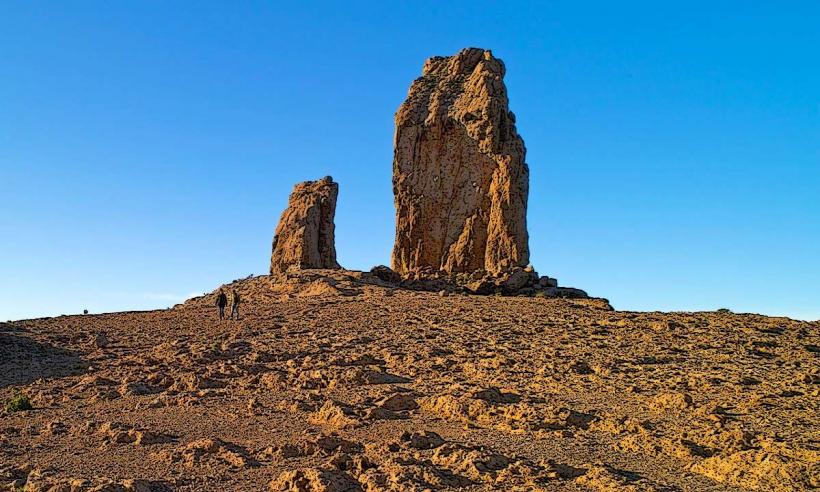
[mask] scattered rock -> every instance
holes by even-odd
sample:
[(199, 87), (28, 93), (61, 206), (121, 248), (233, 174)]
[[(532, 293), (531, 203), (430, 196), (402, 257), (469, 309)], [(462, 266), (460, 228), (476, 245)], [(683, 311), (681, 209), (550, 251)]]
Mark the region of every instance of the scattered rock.
[(693, 407), (693, 400), (690, 394), (673, 392), (671, 393), (665, 393), (655, 396), (650, 403), (650, 408), (655, 411), (670, 411), (668, 410), (679, 411)]
[(538, 282), (538, 277), (535, 272), (529, 271), (529, 272), (519, 268), (516, 268), (502, 274), (497, 281), (503, 292), (509, 294), (515, 293), (524, 288)]
[(105, 332), (99, 332), (96, 336), (94, 342), (95, 347), (99, 349), (106, 349), (109, 345), (109, 341)]
[(330, 400), (327, 400), (320, 409), (309, 417), (308, 421), (313, 424), (335, 428), (344, 428), (356, 426), (359, 422), (354, 411), (350, 406)]
[(445, 444), (436, 448), (431, 460), (435, 464), (444, 467), (475, 481), (495, 482), (497, 472), (509, 466), (511, 462), (508, 458), (500, 454), (488, 452), (483, 449), (450, 444)]
[(794, 492), (820, 488), (820, 451), (812, 450), (796, 450), (779, 445), (777, 446), (766, 446), (762, 449), (751, 449), (709, 458), (694, 464), (692, 470), (722, 483), (756, 491), (787, 492)]
[(347, 474), (325, 468), (309, 468), (284, 472), (276, 479), (269, 483), (268, 490), (274, 492), (357, 492), (362, 490), (360, 485)]
[(166, 450), (159, 452), (157, 456), (170, 463), (180, 462), (190, 468), (208, 462), (213, 461), (225, 464), (234, 469), (257, 466), (257, 462), (249, 457), (247, 451), (242, 447), (213, 438), (204, 438), (192, 442), (180, 449), (171, 451)]
[(476, 295), (487, 295), (492, 294), (495, 290), (496, 284), (490, 279), (481, 279), (479, 280), (475, 280), (466, 284), (465, 289), (469, 292)]
[(396, 393), (377, 402), (377, 407), (396, 412), (407, 411), (411, 411), (419, 408), (419, 406), (415, 399), (408, 395), (403, 393)]
[(471, 396), (473, 398), (487, 401), (493, 403), (515, 403), (521, 400), (520, 396), (512, 393), (503, 393), (497, 388), (490, 388), (474, 392)]
[(106, 422), (101, 425), (98, 432), (105, 436), (107, 442), (114, 444), (132, 444), (140, 446), (172, 442), (173, 438), (170, 436), (153, 432), (143, 429), (138, 429), (126, 424), (111, 422)]
[(422, 432), (411, 432), (413, 433), (404, 432), (400, 438), (401, 442), (406, 442), (411, 448), (423, 450), (432, 449), (439, 447), (445, 442), (437, 433), (428, 431)]
[(658, 486), (635, 473), (618, 469), (605, 464), (596, 464), (589, 466), (585, 474), (576, 479), (576, 483), (598, 492), (654, 492), (664, 490), (673, 490), (667, 487)]
[(401, 283), (402, 279), (399, 274), (388, 267), (383, 265), (379, 265), (374, 267), (370, 270), (370, 274), (374, 276), (383, 282), (392, 285), (397, 285)]

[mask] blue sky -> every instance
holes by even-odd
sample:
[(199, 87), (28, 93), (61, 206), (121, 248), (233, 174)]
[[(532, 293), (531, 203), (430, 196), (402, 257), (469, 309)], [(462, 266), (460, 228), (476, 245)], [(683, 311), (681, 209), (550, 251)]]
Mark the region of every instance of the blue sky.
[(164, 307), (233, 279), (267, 271), (273, 231), (294, 182), (331, 175), (341, 184), (336, 224), (338, 259), (347, 268), (362, 269), (389, 262), (394, 226), (391, 180), (393, 115), (427, 56), (452, 54), (469, 45), (488, 48), (505, 61), (510, 102), (526, 145), (531, 172), (529, 220), (532, 261), (538, 271), (611, 300), (615, 308), (635, 310), (700, 310), (720, 308), (808, 319), (820, 319), (820, 6), (815, 2), (372, 2), (289, 3), (261, 2), (9, 2), (0, 9), (0, 319)]

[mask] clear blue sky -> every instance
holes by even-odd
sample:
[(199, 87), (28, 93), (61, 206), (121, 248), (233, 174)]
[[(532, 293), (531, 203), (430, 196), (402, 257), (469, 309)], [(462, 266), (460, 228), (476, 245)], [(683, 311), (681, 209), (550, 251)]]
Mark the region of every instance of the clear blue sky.
[(531, 172), (529, 221), (532, 261), (538, 271), (611, 300), (615, 308), (639, 310), (701, 310), (718, 308), (820, 319), (820, 5), (816, 2), (526, 2), (286, 2), (5, 2), (0, 10), (0, 320), (71, 313), (164, 307), (238, 277), (267, 272), (272, 235), (293, 183), (330, 174), (341, 184), (336, 224), (339, 261), (348, 268), (363, 269), (389, 261), (394, 223), (391, 183), (393, 115), (427, 56), (452, 54), (469, 45), (488, 48), (505, 61), (510, 102), (526, 145)]

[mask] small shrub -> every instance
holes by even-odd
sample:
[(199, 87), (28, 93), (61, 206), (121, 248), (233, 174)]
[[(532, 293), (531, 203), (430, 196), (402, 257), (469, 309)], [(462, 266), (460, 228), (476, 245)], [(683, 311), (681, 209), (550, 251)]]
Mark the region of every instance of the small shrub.
[(22, 411), (26, 411), (34, 409), (28, 397), (22, 394), (17, 394), (6, 402), (5, 407), (6, 411), (10, 413)]
[(732, 313), (730, 309), (726, 308), (717, 309), (717, 312), (723, 314), (730, 314)]

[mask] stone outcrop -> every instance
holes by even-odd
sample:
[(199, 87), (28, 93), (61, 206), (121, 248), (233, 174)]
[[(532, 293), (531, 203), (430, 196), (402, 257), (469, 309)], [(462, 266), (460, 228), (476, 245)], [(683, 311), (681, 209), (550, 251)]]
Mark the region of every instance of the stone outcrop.
[(528, 192), (528, 167), (525, 161), (525, 146), (515, 127), (515, 117), (509, 110), (504, 78), (505, 65), (488, 50), (468, 48), (451, 57), (432, 57), (425, 62), (421, 76), (412, 83), (407, 98), (396, 113), (394, 144), (393, 183), (397, 220), (396, 236), (392, 257), (392, 268), (402, 274), (427, 269), (448, 272), (470, 272), (482, 270), (495, 274), (528, 265), (529, 257), (526, 215)]
[(270, 270), (271, 274), (280, 273), (290, 270), (313, 269), (340, 269), (336, 259), (334, 218), (338, 193), (338, 184), (332, 181), (332, 177), (328, 176), (316, 181), (308, 181), (297, 184), (292, 191), (287, 208), (282, 215), (273, 240)]

